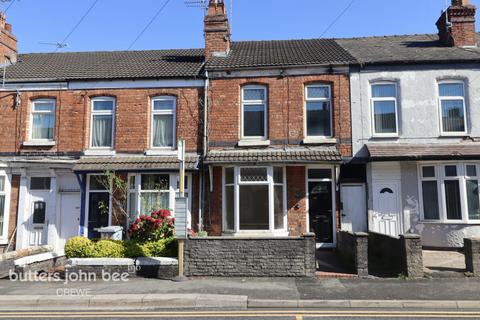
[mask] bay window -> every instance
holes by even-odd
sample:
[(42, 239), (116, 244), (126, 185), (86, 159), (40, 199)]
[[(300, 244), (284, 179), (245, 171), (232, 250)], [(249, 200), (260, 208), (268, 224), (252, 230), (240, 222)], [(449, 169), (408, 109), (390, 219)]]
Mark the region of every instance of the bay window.
[[(130, 222), (134, 221), (140, 214), (150, 215), (152, 211), (163, 209), (167, 209), (173, 211), (175, 203), (175, 197), (179, 195), (179, 175), (175, 173), (153, 173), (149, 174), (130, 174), (128, 180), (128, 203), (127, 205)], [(185, 197), (188, 198), (191, 194), (191, 175), (186, 173), (185, 180)], [(190, 209), (192, 201), (188, 200), (188, 208)]]
[(152, 99), (152, 129), (151, 138), (152, 148), (173, 148), (175, 139), (175, 124), (176, 122), (175, 117), (176, 101), (175, 97), (165, 96), (163, 97), (157, 97)]
[(285, 190), (285, 176), (283, 167), (228, 167), (224, 169), (224, 210), (224, 231), (229, 232), (285, 232), (286, 227)]
[(332, 118), (331, 87), (328, 85), (309, 85), (305, 87), (306, 107), (306, 129), (307, 137), (332, 137)]
[(423, 219), (435, 221), (458, 222), (480, 221), (479, 176), (478, 178), (479, 165), (475, 163), (449, 163), (445, 164), (429, 164), (420, 166), (420, 184), (422, 199), (422, 203)]
[(371, 86), (371, 100), (373, 123), (373, 135), (386, 136), (398, 135), (397, 116), (397, 85), (394, 83), (373, 83)]
[(107, 149), (112, 149), (113, 147), (114, 135), (115, 99), (108, 97), (102, 97), (92, 99), (91, 121), (90, 144), (90, 148)]
[(442, 134), (462, 134), (466, 133), (466, 119), (465, 94), (464, 81), (443, 81), (438, 84), (439, 92), (439, 102), (441, 118), (441, 130)]
[(55, 99), (39, 99), (32, 102), (31, 128), (31, 132), (30, 136), (31, 140), (38, 140), (53, 141), (54, 139), (55, 108)]
[(242, 139), (256, 139), (263, 140), (267, 139), (267, 90), (265, 86), (251, 85), (242, 88), (242, 104), (241, 108), (242, 118), (242, 124), (241, 135)]

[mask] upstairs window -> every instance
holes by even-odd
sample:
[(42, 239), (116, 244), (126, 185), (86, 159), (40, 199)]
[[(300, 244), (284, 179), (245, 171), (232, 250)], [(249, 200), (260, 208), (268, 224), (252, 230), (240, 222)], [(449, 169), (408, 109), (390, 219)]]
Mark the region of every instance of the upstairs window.
[(96, 98), (92, 100), (91, 132), (91, 139), (90, 144), (91, 148), (111, 149), (113, 148), (114, 132), (115, 101), (114, 98), (105, 97), (101, 98)]
[(373, 119), (373, 131), (374, 135), (398, 135), (397, 120), (397, 85), (394, 83), (377, 83), (371, 85), (371, 100)]
[(173, 148), (175, 139), (175, 127), (176, 121), (175, 117), (176, 101), (175, 97), (159, 97), (152, 99), (152, 148)]
[(331, 98), (331, 87), (328, 85), (310, 85), (305, 87), (306, 105), (306, 131), (308, 137), (332, 137), (332, 121)]
[(441, 119), (441, 130), (442, 134), (463, 134), (466, 132), (465, 101), (465, 90), (463, 81), (447, 81), (439, 83), (439, 100)]
[(53, 141), (54, 137), (55, 110), (55, 100), (51, 99), (39, 99), (32, 102), (31, 135), (31, 140), (42, 140)]
[(242, 89), (242, 138), (251, 139), (260, 139), (265, 140), (267, 137), (267, 91), (265, 86), (247, 86)]

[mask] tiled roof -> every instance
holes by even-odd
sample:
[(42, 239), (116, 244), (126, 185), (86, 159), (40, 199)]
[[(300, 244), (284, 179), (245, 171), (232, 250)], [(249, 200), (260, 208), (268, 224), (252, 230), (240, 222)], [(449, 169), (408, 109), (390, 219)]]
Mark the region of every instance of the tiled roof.
[[(480, 62), (480, 48), (468, 48), (448, 47), (441, 44), (437, 34), (425, 34), (423, 35), (411, 35), (393, 36), (375, 37), (355, 38), (337, 39), (336, 41), (362, 64), (379, 64), (383, 63), (390, 64), (429, 63), (470, 62)], [(477, 35), (480, 44), (480, 34)]]
[[(101, 172), (109, 170), (116, 171), (139, 171), (166, 170), (170, 170), (179, 169), (179, 161), (176, 156), (116, 156), (114, 157), (85, 157), (79, 160), (74, 166), (73, 170), (76, 172)], [(197, 155), (189, 154), (186, 155), (185, 168), (187, 170), (195, 170), (198, 168), (199, 156)]]
[(480, 159), (480, 143), (475, 143), (444, 144), (405, 144), (407, 143), (399, 144), (392, 143), (390, 144), (367, 144), (367, 148), (369, 152), (371, 160), (377, 160), (381, 161), (392, 160), (434, 160), (457, 159)]
[(356, 63), (355, 59), (339, 45), (334, 40), (326, 39), (310, 39), (308, 40), (284, 40), (233, 42), (230, 53), (225, 57), (215, 57), (210, 60), (207, 65), (207, 69), (226, 69), (256, 67), (287, 66), (300, 65), (323, 65)]
[(90, 52), (20, 54), (18, 58), (19, 62), (7, 68), (6, 77), (7, 82), (24, 81), (50, 81), (112, 79), (133, 79), (177, 78), (198, 77), (202, 68), (204, 59), (204, 49), (183, 49), (179, 50), (132, 51)]
[(342, 160), (341, 155), (335, 147), (321, 147), (309, 148), (297, 147), (299, 148), (277, 149), (266, 149), (234, 150), (210, 151), (207, 156), (204, 162), (207, 164), (218, 164), (241, 163), (300, 163), (323, 162), (329, 162), (331, 161), (338, 162)]

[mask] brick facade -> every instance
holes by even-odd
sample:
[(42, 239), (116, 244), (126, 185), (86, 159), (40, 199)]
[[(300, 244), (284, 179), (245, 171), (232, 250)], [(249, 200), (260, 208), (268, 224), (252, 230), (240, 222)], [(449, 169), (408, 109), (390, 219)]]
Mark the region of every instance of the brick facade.
[(332, 95), (333, 123), (333, 135), (337, 140), (337, 145), (343, 156), (351, 156), (351, 127), (350, 104), (350, 83), (348, 74), (341, 74), (337, 75), (291, 76), (282, 78), (274, 77), (212, 79), (209, 95), (210, 99), (209, 125), (208, 136), (210, 149), (219, 149), (227, 147), (234, 147), (240, 139), (241, 121), (241, 88), (246, 85), (253, 84), (265, 85), (268, 89), (268, 137), (272, 145), (299, 145), (305, 137), (304, 127), (305, 117), (305, 102), (304, 91), (305, 85), (316, 83), (331, 85)]
[[(0, 153), (20, 153), (39, 152), (77, 154), (89, 148), (91, 101), (94, 97), (105, 96), (114, 97), (116, 101), (115, 124), (115, 149), (117, 153), (141, 153), (149, 149), (150, 143), (151, 117), (151, 98), (163, 95), (169, 95), (177, 97), (177, 138), (182, 138), (186, 140), (186, 149), (190, 152), (196, 152), (201, 150), (202, 130), (201, 118), (199, 105), (203, 90), (196, 88), (177, 88), (173, 89), (136, 89), (65, 91), (21, 92), (21, 103), (19, 108), (14, 108), (15, 100), (15, 93), (6, 93), (0, 100), (0, 113), (5, 124), (0, 129), (0, 134), (3, 138), (0, 144)], [(55, 126), (55, 147), (23, 147), (22, 143), (29, 140), (30, 120), (32, 101), (40, 98), (50, 98), (56, 100)]]
[(300, 236), (306, 232), (308, 215), (307, 210), (307, 200), (306, 196), (307, 192), (305, 178), (306, 180), (306, 168), (302, 166), (292, 166), (287, 168), (287, 203), (288, 225), (288, 231), (291, 236)]

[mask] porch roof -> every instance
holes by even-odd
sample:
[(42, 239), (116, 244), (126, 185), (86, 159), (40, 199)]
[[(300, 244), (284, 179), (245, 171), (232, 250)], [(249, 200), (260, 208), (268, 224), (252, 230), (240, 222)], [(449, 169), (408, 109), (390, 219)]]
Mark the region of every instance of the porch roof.
[(209, 152), (204, 162), (207, 164), (227, 164), (232, 163), (239, 164), (243, 163), (247, 164), (258, 163), (283, 163), (298, 164), (307, 163), (330, 162), (341, 162), (342, 158), (336, 147), (299, 147), (295, 148), (279, 148), (259, 149), (215, 150)]
[(369, 157), (371, 161), (382, 161), (405, 160), (444, 160), (467, 159), (480, 159), (480, 143), (470, 142), (461, 142), (463, 143), (451, 144), (409, 144), (405, 143), (399, 144), (367, 144), (366, 146), (369, 152)]
[[(101, 157), (85, 157), (79, 160), (74, 166), (73, 170), (76, 172), (101, 172), (110, 170), (115, 171), (143, 171), (166, 170), (179, 170), (179, 161), (177, 156), (172, 156), (123, 156)], [(198, 168), (199, 156), (195, 154), (187, 154), (185, 157), (185, 170), (197, 170)]]

